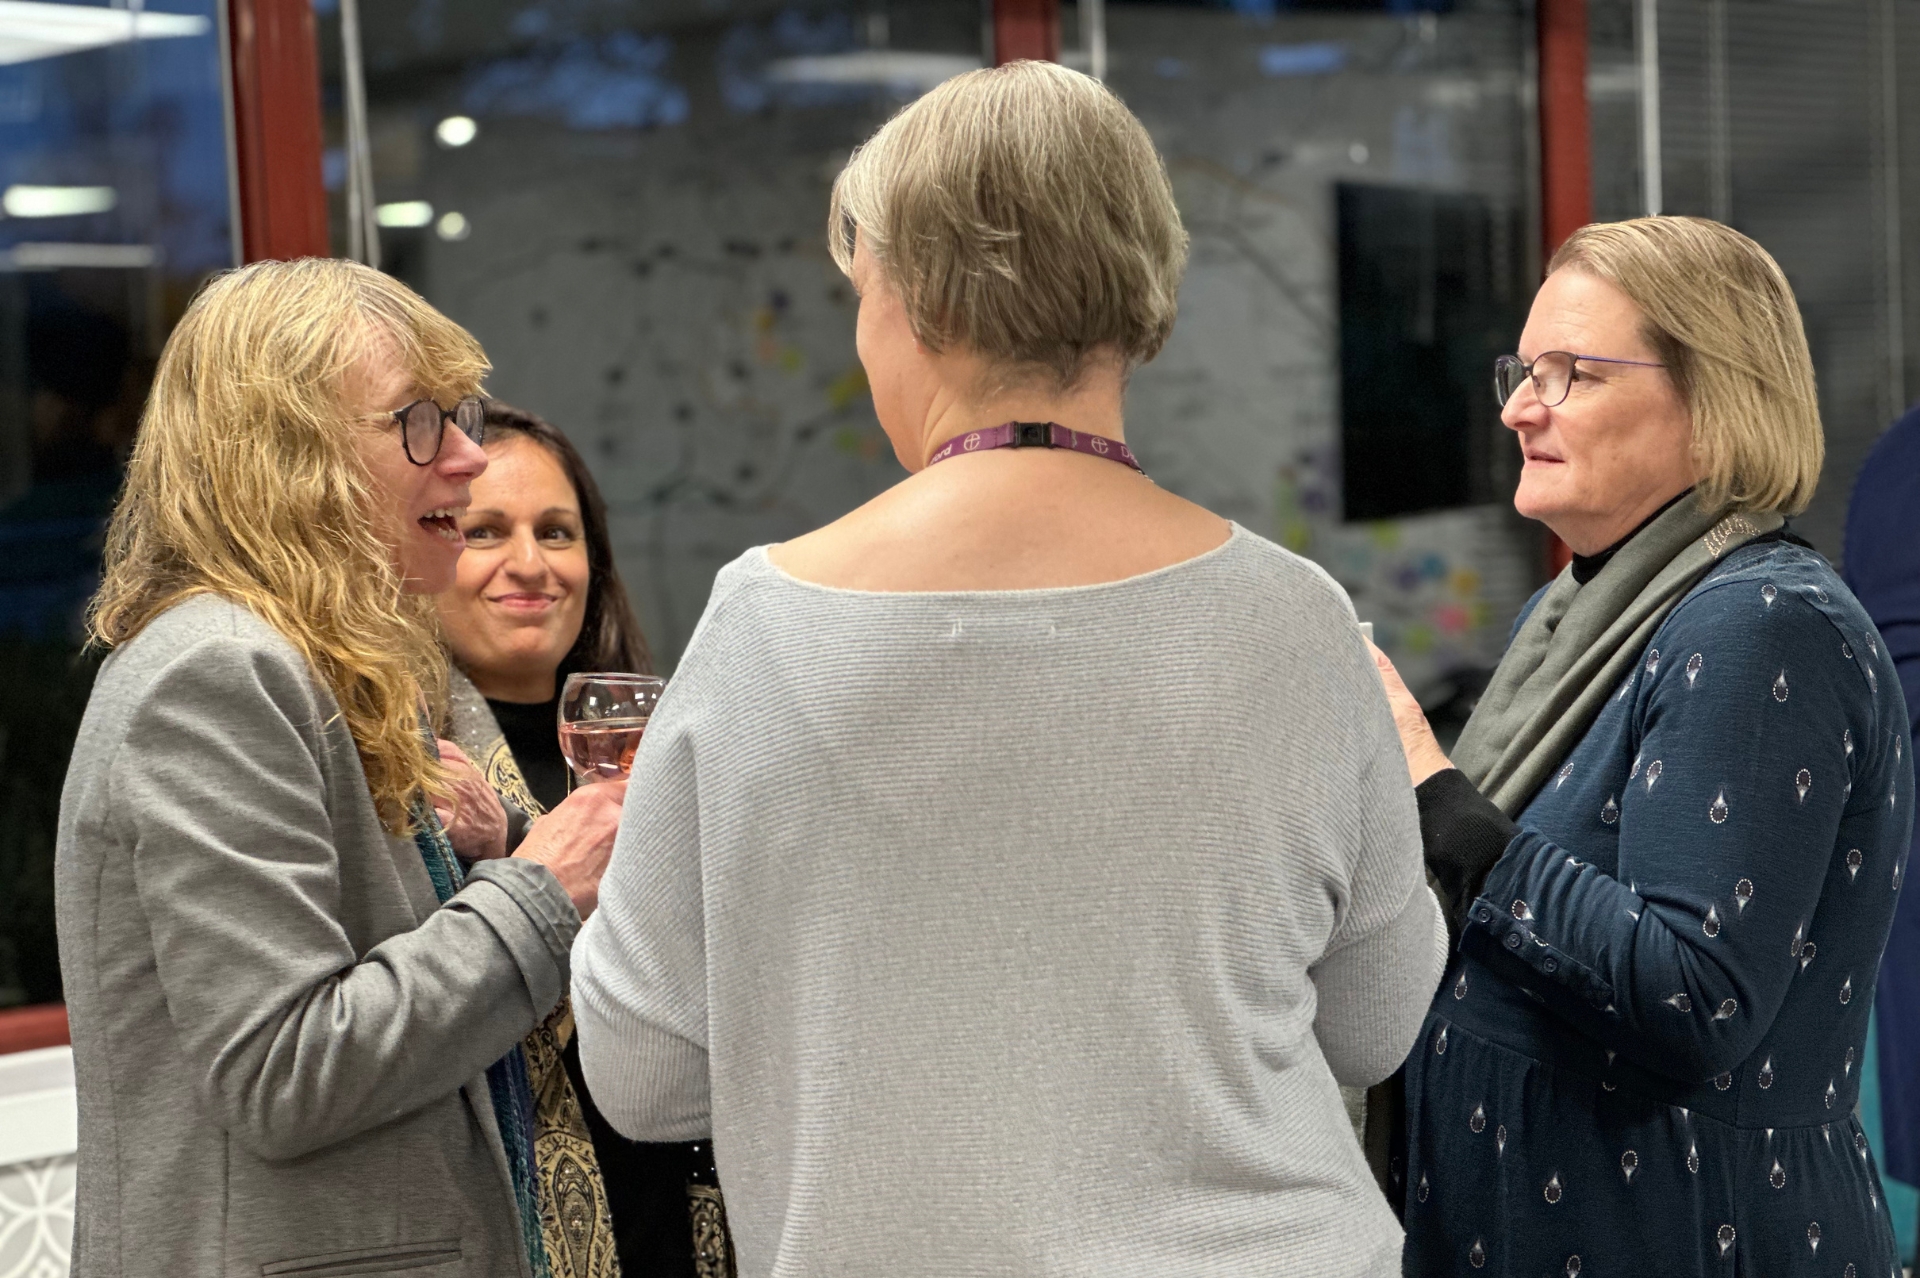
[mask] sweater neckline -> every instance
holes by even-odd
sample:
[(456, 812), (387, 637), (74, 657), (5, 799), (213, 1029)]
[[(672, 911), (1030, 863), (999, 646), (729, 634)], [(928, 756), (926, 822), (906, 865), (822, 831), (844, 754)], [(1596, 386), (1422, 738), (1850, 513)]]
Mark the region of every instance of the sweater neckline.
[(1229, 535), (1220, 544), (1192, 557), (1142, 573), (1109, 581), (1066, 586), (986, 590), (892, 591), (866, 590), (827, 585), (794, 576), (771, 561), (767, 545), (755, 546), (750, 553), (750, 561), (761, 571), (783, 582), (803, 589), (835, 595), (877, 599), (1019, 600), (1071, 596), (1125, 588), (1198, 567), (1225, 556), (1236, 544), (1254, 536), (1235, 521), (1229, 520)]

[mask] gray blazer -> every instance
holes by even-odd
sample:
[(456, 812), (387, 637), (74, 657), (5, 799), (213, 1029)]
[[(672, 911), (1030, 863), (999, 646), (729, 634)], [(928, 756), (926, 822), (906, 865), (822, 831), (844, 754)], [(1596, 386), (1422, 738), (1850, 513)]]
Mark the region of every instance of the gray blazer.
[(64, 787), (57, 851), (57, 914), (80, 1105), (74, 1274), (81, 1278), (380, 1274), (404, 1270), (424, 1278), (527, 1274), (514, 1197), (484, 1072), (550, 1012), (565, 990), (578, 915), (551, 873), (530, 861), (485, 861), (451, 903), (441, 908), (412, 839), (388, 835), (377, 818), (354, 743), (333, 699), (289, 642), (248, 610), (207, 596), (170, 608), (101, 666)]

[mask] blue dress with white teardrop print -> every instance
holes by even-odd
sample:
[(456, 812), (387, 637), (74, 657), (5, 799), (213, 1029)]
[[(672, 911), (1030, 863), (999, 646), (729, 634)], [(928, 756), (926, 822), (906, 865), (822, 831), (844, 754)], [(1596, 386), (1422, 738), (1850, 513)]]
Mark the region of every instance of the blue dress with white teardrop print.
[(1517, 819), (1520, 831), (1486, 879), (1407, 1069), (1406, 1273), (1410, 1275), (1738, 1275), (1900, 1278), (1875, 1159), (1854, 1113), (1877, 969), (1905, 872), (1914, 800), (1908, 721), (1897, 676), (1871, 620), (1825, 560), (1802, 546), (1776, 541), (1735, 550), (1674, 607), (1585, 737)]

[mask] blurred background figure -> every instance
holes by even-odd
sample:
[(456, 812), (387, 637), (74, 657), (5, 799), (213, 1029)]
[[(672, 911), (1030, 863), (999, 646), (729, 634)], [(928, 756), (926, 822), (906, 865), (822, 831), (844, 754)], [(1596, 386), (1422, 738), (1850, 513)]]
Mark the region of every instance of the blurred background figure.
[[(613, 562), (602, 495), (575, 448), (559, 429), (530, 413), (490, 400), (486, 409), (487, 470), (475, 480), (462, 528), (466, 543), (452, 588), (437, 597), (442, 632), (453, 656), (448, 733), (523, 822), (559, 805), (569, 792), (568, 772), (556, 731), (559, 688), (568, 674), (587, 671), (651, 672), (651, 658)], [(555, 1115), (546, 1139), (554, 1156), (599, 1169), (582, 1180), (590, 1196), (582, 1204), (599, 1228), (610, 1227), (623, 1273), (693, 1278), (696, 1267), (687, 1186), (711, 1184), (714, 1172), (709, 1142), (645, 1143), (627, 1140), (606, 1124), (584, 1083), (569, 1009), (547, 1025), (556, 1059), (572, 1084), (580, 1108)]]
[[(1920, 413), (1907, 413), (1887, 431), (1863, 465), (1849, 504), (1843, 560), (1846, 580), (1878, 626), (1899, 676), (1912, 728), (1920, 734)], [(1920, 1180), (1920, 893), (1908, 893), (1897, 912), (1882, 964), (1874, 1018), (1875, 1047), (1863, 1059), (1870, 1071), (1862, 1083), (1862, 1119), (1875, 1134), (1887, 1176), (1908, 1192), (1895, 1207), (1911, 1218)]]
[[(135, 367), (128, 327), (111, 311), (53, 294), (43, 284), (26, 345), (26, 396), (13, 405), (30, 439), (31, 482), (0, 506), (0, 662), (12, 673), (0, 691), (0, 740), (17, 743), (10, 751), (0, 744), (0, 800), (14, 816), (0, 835), (0, 1004), (54, 1002), (62, 995), (53, 923), (52, 844), (67, 757), (91, 683), (93, 662), (74, 652), (86, 602), (99, 585), (104, 527), (120, 485), (145, 390), (145, 366)], [(45, 740), (46, 748), (21, 748), (20, 743)], [(0, 280), (0, 306), (8, 283)]]

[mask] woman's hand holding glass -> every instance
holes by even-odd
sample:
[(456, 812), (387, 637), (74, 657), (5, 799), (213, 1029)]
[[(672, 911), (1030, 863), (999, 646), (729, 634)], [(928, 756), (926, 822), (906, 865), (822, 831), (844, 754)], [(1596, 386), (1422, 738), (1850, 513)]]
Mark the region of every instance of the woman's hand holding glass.
[(598, 883), (609, 861), (627, 786), (627, 772), (665, 680), (656, 677), (616, 673), (588, 673), (569, 675), (559, 701), (558, 720), (563, 753), (581, 783), (566, 799), (537, 821), (516, 855), (545, 863), (566, 890), (584, 920), (597, 905)]
[(536, 821), (514, 855), (546, 865), (569, 896), (584, 921), (597, 906), (598, 886), (609, 861), (628, 783), (623, 779), (580, 788)]

